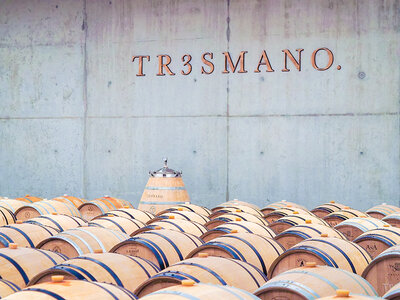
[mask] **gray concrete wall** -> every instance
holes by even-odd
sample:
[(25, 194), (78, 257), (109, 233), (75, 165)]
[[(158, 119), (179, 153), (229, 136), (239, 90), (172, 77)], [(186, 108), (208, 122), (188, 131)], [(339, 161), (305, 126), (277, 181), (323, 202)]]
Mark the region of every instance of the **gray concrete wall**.
[[(193, 201), (210, 207), (229, 199), (237, 198), (264, 206), (269, 202), (285, 199), (312, 207), (324, 201), (337, 200), (363, 210), (379, 202), (400, 203), (400, 5), (398, 0), (338, 1), (174, 0), (85, 0), (81, 1), (7, 0), (0, 3), (0, 195), (14, 197), (28, 193), (45, 197), (52, 197), (66, 193), (91, 199), (106, 194), (124, 198), (137, 204), (147, 180), (147, 171), (161, 167), (162, 156), (168, 156), (171, 168), (182, 169), (185, 183)], [(332, 68), (322, 72), (314, 70), (310, 61), (311, 53), (320, 46), (333, 50), (335, 59)], [(222, 74), (225, 50), (235, 57), (245, 50), (247, 74)], [(283, 72), (283, 48), (294, 52), (303, 47), (301, 72), (288, 61), (289, 72)], [(157, 54), (169, 54), (172, 58), (171, 68), (177, 76), (157, 76)], [(200, 74), (201, 56), (203, 52), (214, 52), (215, 72), (210, 75)], [(253, 73), (263, 50), (267, 51), (274, 72)], [(144, 64), (145, 77), (136, 77), (139, 62), (131, 63), (133, 55), (151, 55), (151, 61)], [(183, 54), (192, 54), (193, 71), (188, 77), (180, 74)], [(322, 65), (327, 61), (320, 54), (318, 62)]]

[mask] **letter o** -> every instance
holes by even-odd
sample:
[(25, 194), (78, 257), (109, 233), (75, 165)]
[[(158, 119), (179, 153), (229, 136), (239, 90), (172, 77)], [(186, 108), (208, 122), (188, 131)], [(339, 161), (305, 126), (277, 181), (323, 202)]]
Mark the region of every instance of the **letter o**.
[[(312, 66), (317, 70), (320, 71), (324, 71), (330, 68), (332, 65), (334, 61), (334, 56), (332, 52), (332, 51), (327, 48), (318, 48), (320, 49), (316, 49), (312, 54), (311, 59)], [(327, 52), (328, 56), (328, 64), (323, 68), (318, 67), (317, 63), (316, 62), (316, 56), (319, 51), (320, 51), (323, 50)]]

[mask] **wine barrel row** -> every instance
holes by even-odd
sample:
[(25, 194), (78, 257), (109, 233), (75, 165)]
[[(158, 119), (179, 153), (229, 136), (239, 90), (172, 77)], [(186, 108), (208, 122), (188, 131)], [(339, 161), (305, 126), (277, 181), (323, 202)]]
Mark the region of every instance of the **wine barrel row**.
[(319, 266), (314, 262), (308, 262), (305, 266), (286, 271), (274, 277), (255, 291), (255, 295), (264, 300), (277, 299), (317, 299), (335, 294), (337, 289), (346, 289), (354, 293), (370, 296), (377, 296), (376, 292), (365, 279), (358, 275), (348, 271), (337, 268), (333, 268), (328, 266)]
[(65, 261), (66, 257), (61, 254), (34, 248), (28, 248), (20, 247), (16, 244), (12, 243), (9, 247), (0, 249), (0, 278), (4, 279), (13, 283), (21, 288), (26, 286), (33, 277), (38, 273)]
[[(336, 289), (346, 289), (349, 293), (373, 297), (388, 292), (395, 284), (379, 276), (375, 294), (374, 285), (357, 289), (341, 282), (335, 283), (334, 279), (326, 274), (342, 272), (340, 280), (351, 274), (359, 284), (364, 282), (360, 276), (371, 269), (376, 259), (400, 243), (400, 229), (392, 226), (384, 219), (396, 214), (396, 209), (383, 205), (370, 209), (366, 213), (332, 202), (310, 211), (303, 207), (283, 201), (276, 206), (270, 205), (266, 211), (237, 200), (224, 203), (211, 210), (189, 203), (179, 204), (160, 212), (156, 215), (136, 209), (122, 200), (106, 196), (93, 201), (107, 207), (86, 217), (82, 216), (82, 207), (91, 208), (86, 204), (93, 202), (65, 195), (51, 200), (44, 199), (30, 204), (11, 199), (0, 200), (0, 208), (4, 208), (14, 216), (13, 222), (0, 227), (0, 241), (6, 249), (28, 249), (54, 254), (64, 259), (40, 271), (30, 274), (29, 281), (19, 285), (5, 277), (0, 277), (23, 288), (28, 284), (33, 286), (51, 281), (53, 276), (64, 276), (62, 282), (86, 280), (114, 284), (141, 297), (147, 297), (166, 288), (176, 289), (206, 283), (221, 285), (231, 285), (249, 292), (260, 291), (268, 284), (279, 286), (281, 282), (293, 282), (305, 286), (307, 291), (313, 290), (315, 297), (325, 297), (334, 294)], [(391, 279), (396, 277), (394, 270), (399, 267), (394, 263), (384, 271), (380, 270), (376, 274), (387, 273)], [(322, 285), (317, 282), (324, 276), (323, 282), (331, 281), (331, 289), (324, 288), (329, 294), (316, 291)], [(327, 269), (324, 275), (309, 275), (311, 269)], [(298, 277), (319, 278), (311, 285), (302, 281)], [(288, 299), (306, 299), (303, 294), (289, 294)], [(272, 297), (284, 297), (284, 293), (276, 292)], [(22, 220), (16, 221), (20, 212)], [(397, 252), (392, 250), (391, 256)], [(287, 278), (282, 279), (284, 273)]]
[(28, 287), (6, 297), (3, 299), (12, 300), (39, 299), (97, 299), (114, 300), (118, 299), (123, 300), (127, 300), (138, 299), (133, 293), (126, 289), (112, 284), (82, 280), (67, 280), (62, 276), (53, 276), (52, 281), (39, 284)]
[(23, 223), (18, 220), (18, 224), (14, 224), (0, 227), (0, 248), (7, 248), (11, 244), (16, 244), (22, 247), (26, 247), (35, 248), (39, 243), (48, 238), (57, 234), (59, 232), (55, 229), (44, 225), (32, 223)]
[(184, 259), (190, 252), (203, 244), (203, 241), (197, 236), (187, 233), (179, 231), (164, 229), (159, 227), (154, 230), (146, 231), (120, 242), (112, 247), (111, 252), (141, 257), (149, 260), (155, 264), (161, 269), (163, 269), (175, 263)]
[(157, 274), (160, 270), (157, 266), (148, 260), (142, 258), (112, 253), (103, 253), (100, 249), (93, 253), (82, 255), (69, 260), (65, 261), (39, 273), (29, 281), (29, 286), (51, 281), (52, 276), (62, 276), (68, 280), (83, 280), (110, 283), (127, 289), (132, 292), (142, 283), (151, 277)]
[(214, 257), (210, 256), (206, 253), (201, 253), (198, 257), (187, 259), (177, 263), (167, 268), (145, 281), (136, 289), (135, 294), (140, 298), (155, 291), (172, 286), (180, 285), (182, 280), (193, 280), (196, 282), (204, 282), (221, 285), (234, 286), (250, 292), (253, 292), (267, 281), (266, 276), (256, 267), (246, 262), (222, 257)]

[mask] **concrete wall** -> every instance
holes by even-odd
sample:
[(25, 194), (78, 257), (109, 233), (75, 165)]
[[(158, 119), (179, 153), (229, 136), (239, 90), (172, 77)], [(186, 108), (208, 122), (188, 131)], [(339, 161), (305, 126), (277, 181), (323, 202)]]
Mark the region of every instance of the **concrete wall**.
[[(399, 0), (338, 1), (176, 0), (82, 0), (45, 1), (41, 0), (4, 0), (0, 5), (0, 195), (12, 197), (28, 194), (51, 197), (66, 193), (90, 199), (107, 194), (127, 199), (137, 205), (147, 180), (147, 171), (161, 168), (163, 156), (169, 157), (171, 167), (183, 171), (184, 180), (193, 201), (211, 207), (228, 199), (237, 198), (264, 206), (269, 202), (285, 199), (312, 207), (324, 201), (337, 200), (363, 210), (379, 202), (399, 204), (400, 198), (400, 15)], [(333, 66), (327, 71), (315, 71), (310, 62), (311, 53), (321, 47), (332, 49), (335, 58)], [(222, 74), (225, 50), (235, 57), (245, 50), (247, 74)], [(283, 72), (283, 48), (294, 52), (303, 47), (301, 72), (288, 61), (289, 72)], [(177, 76), (157, 76), (157, 54), (169, 54), (172, 58), (171, 68)], [(215, 72), (210, 75), (200, 74), (201, 56), (203, 52), (214, 52)], [(274, 72), (253, 73), (262, 51), (266, 49)], [(137, 78), (138, 62), (131, 63), (133, 55), (151, 55), (144, 68), (146, 76)], [(193, 71), (188, 77), (180, 74), (183, 54), (192, 54)], [(320, 55), (318, 62), (325, 64), (324, 57)]]

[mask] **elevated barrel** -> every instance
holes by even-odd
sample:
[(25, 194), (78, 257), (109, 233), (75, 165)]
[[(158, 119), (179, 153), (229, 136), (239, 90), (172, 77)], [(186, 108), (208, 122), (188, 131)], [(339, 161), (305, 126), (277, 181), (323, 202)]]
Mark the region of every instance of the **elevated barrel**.
[(171, 218), (173, 219), (165, 219), (158, 221), (146, 226), (139, 229), (134, 232), (131, 236), (134, 236), (142, 232), (155, 229), (156, 227), (160, 227), (163, 229), (176, 230), (181, 232), (185, 232), (200, 237), (207, 232), (207, 228), (201, 224), (193, 221)]
[(204, 216), (209, 217), (211, 214), (211, 210), (203, 206), (198, 205), (191, 203), (184, 203), (186, 204), (181, 204), (170, 207), (158, 213), (157, 215), (160, 215), (166, 213), (170, 211), (177, 211), (175, 210), (182, 211), (191, 211)]
[(110, 252), (117, 253), (145, 258), (158, 265), (161, 270), (185, 258), (189, 252), (203, 244), (203, 241), (199, 238), (193, 235), (179, 231), (164, 229), (157, 229), (144, 232), (137, 235), (114, 246)]
[(22, 288), (26, 286), (31, 278), (32, 278), (37, 274), (66, 260), (66, 259), (63, 255), (49, 251), (39, 250), (40, 249), (19, 247), (14, 243), (9, 245), (9, 247), (0, 249), (0, 278), (10, 281)]
[(288, 207), (299, 208), (304, 210), (308, 210), (305, 207), (296, 203), (287, 201), (285, 200), (280, 200), (282, 201), (272, 203), (262, 208), (261, 211), (262, 211), (264, 215), (266, 215), (277, 209)]
[(264, 218), (266, 220), (270, 223), (272, 223), (283, 217), (294, 214), (295, 212), (302, 215), (310, 215), (314, 216), (314, 214), (307, 210), (302, 209), (294, 207), (286, 207), (284, 208), (280, 208), (273, 211), (265, 215)]
[(110, 216), (106, 216), (99, 218), (97, 218), (93, 220), (88, 223), (88, 226), (94, 226), (116, 230), (126, 234), (131, 235), (139, 229), (145, 227), (146, 225), (142, 222), (138, 220), (134, 219), (130, 219), (123, 217), (108, 215)]
[(62, 202), (67, 203), (69, 203), (73, 205), (77, 208), (79, 208), (82, 204), (86, 202), (86, 200), (77, 197), (66, 195), (68, 194), (63, 194), (65, 195), (61, 196), (51, 199), (53, 200)]
[(354, 241), (356, 243), (366, 250), (370, 254), (372, 258), (374, 258), (387, 249), (393, 246), (400, 244), (400, 228), (393, 227), (384, 227), (375, 229), (368, 231), (357, 237)]
[(271, 279), (261, 287), (254, 292), (254, 294), (264, 300), (276, 299), (301, 300), (318, 299), (321, 297), (334, 295), (339, 287), (342, 289), (347, 289), (353, 293), (364, 294), (364, 295), (377, 296), (376, 292), (365, 279), (358, 275), (342, 269), (334, 268), (327, 266), (318, 266), (313, 262), (309, 262), (305, 266), (286, 271), (278, 275)]
[(76, 257), (41, 272), (31, 279), (29, 286), (45, 282), (51, 282), (52, 276), (62, 275), (65, 279), (72, 280), (81, 280), (103, 282), (113, 284), (127, 289), (133, 292), (139, 285), (158, 273), (161, 270), (155, 265), (146, 259), (113, 253), (101, 253), (101, 251), (96, 251), (96, 253), (92, 253)]
[(231, 221), (233, 222), (228, 222), (218, 226), (204, 233), (201, 237), (205, 242), (207, 242), (217, 237), (227, 234), (238, 232), (244, 232), (257, 234), (263, 236), (270, 238), (274, 238), (276, 234), (267, 226), (252, 222), (246, 221)]
[(197, 257), (203, 252), (207, 253), (211, 256), (218, 256), (245, 261), (252, 264), (261, 270), (269, 277), (268, 270), (272, 262), (284, 252), (284, 248), (277, 242), (275, 240), (258, 235), (249, 233), (235, 233), (221, 236), (214, 239), (191, 251), (187, 257), (188, 258)]
[(2, 279), (0, 279), (0, 299), (2, 299), (7, 296), (12, 294), (20, 290), (20, 288), (15, 284), (9, 281)]
[(14, 224), (16, 221), (16, 217), (12, 211), (7, 208), (3, 207), (0, 207), (0, 226), (8, 225), (10, 224)]
[(326, 235), (330, 237), (334, 237), (342, 239), (346, 239), (346, 237), (339, 231), (329, 226), (318, 224), (307, 223), (303, 225), (297, 225), (289, 228), (277, 235), (274, 239), (280, 243), (285, 249), (289, 249), (300, 242), (310, 238), (316, 238), (321, 237), (322, 234)]
[(385, 203), (382, 203), (382, 204), (375, 206), (367, 210), (366, 213), (370, 216), (379, 219), (381, 219), (391, 214), (396, 213), (400, 213), (400, 207), (395, 206), (393, 205), (389, 205)]
[(391, 247), (380, 254), (370, 263), (364, 271), (362, 277), (366, 279), (376, 290), (381, 296), (388, 292), (393, 286), (400, 282), (400, 245), (396, 245)]
[(52, 282), (47, 282), (31, 286), (13, 294), (4, 299), (11, 300), (40, 299), (80, 299), (123, 300), (128, 300), (137, 299), (137, 297), (131, 292), (119, 286), (106, 283), (86, 281), (84, 280), (66, 280), (61, 276), (53, 276)]
[(170, 219), (172, 217), (175, 219), (182, 219), (190, 221), (194, 221), (203, 225), (204, 225), (211, 220), (207, 217), (203, 215), (190, 211), (171, 211), (158, 216), (147, 222), (147, 224), (151, 224), (158, 221), (166, 219)]
[(283, 217), (277, 220), (273, 223), (269, 224), (269, 228), (270, 228), (277, 234), (278, 234), (288, 229), (293, 226), (305, 224), (318, 224), (328, 226), (330, 225), (323, 220), (315, 216), (310, 215), (298, 214), (293, 214), (285, 217)]
[(400, 228), (400, 213), (394, 213), (396, 214), (391, 214), (387, 216), (382, 219), (384, 221), (391, 225), (391, 226)]
[(182, 172), (178, 172), (169, 168), (168, 169), (167, 160), (165, 157), (164, 162), (164, 167), (154, 172), (149, 172), (149, 178), (139, 203), (139, 209), (156, 214), (173, 206), (182, 205), (186, 203), (190, 203), (190, 199), (183, 182), (182, 177)]
[(339, 268), (361, 275), (364, 270), (372, 260), (369, 254), (360, 246), (352, 242), (342, 239), (336, 238), (323, 237), (304, 240), (286, 251), (272, 263), (270, 270), (271, 278), (288, 270), (303, 266), (308, 262), (316, 262), (317, 265), (327, 265), (332, 267)]
[(38, 224), (31, 224), (23, 223), (25, 224), (19, 223), (0, 227), (0, 248), (4, 248), (9, 247), (10, 243), (15, 243), (22, 247), (29, 247), (33, 248), (37, 246), (40, 242), (58, 233), (56, 229)]
[(25, 195), (27, 196), (16, 198), (16, 200), (18, 200), (23, 201), (28, 203), (32, 203), (44, 200), (42, 198), (29, 195)]
[(51, 200), (43, 200), (41, 201), (26, 205), (16, 210), (15, 214), (18, 220), (25, 221), (37, 217), (41, 215), (46, 215), (54, 213), (68, 215), (77, 217), (81, 217), (81, 215), (77, 208), (73, 204), (67, 203)]
[(183, 280), (181, 285), (177, 285), (173, 286), (160, 290), (154, 292), (145, 296), (140, 299), (151, 300), (163, 300), (167, 299), (172, 300), (172, 299), (181, 300), (187, 299), (194, 300), (227, 299), (254, 300), (260, 300), (255, 296), (247, 291), (230, 286), (215, 285), (207, 283), (196, 283), (192, 280)]
[(205, 224), (204, 224), (206, 228), (210, 229), (209, 230), (214, 228), (225, 223), (235, 221), (242, 221), (240, 220), (246, 221), (253, 222), (261, 225), (268, 226), (269, 223), (261, 217), (253, 215), (253, 214), (242, 212), (233, 212), (231, 213), (226, 213), (219, 216), (211, 220)]
[(106, 195), (106, 196), (89, 201), (85, 202), (78, 208), (82, 216), (85, 220), (89, 221), (96, 217), (104, 214), (114, 210), (125, 208), (133, 208), (132, 204), (126, 200), (110, 197)]
[(40, 242), (37, 247), (41, 249), (48, 250), (61, 253), (70, 258), (89, 253), (93, 253), (96, 249), (100, 249), (104, 252), (108, 252), (112, 247), (121, 242), (128, 239), (129, 235), (122, 233), (122, 232), (106, 228), (91, 226), (81, 227), (68, 230), (60, 233)]
[(110, 215), (123, 217), (132, 219), (136, 219), (144, 223), (146, 223), (155, 217), (154, 215), (148, 212), (132, 208), (125, 207), (120, 209), (114, 210), (112, 210), (108, 212), (103, 215), (100, 215), (94, 218), (94, 219), (105, 216), (109, 216)]
[(81, 226), (85, 226), (87, 223), (81, 218), (73, 216), (57, 214), (58, 213), (54, 213), (52, 214), (39, 216), (25, 221), (25, 223), (34, 224), (50, 227), (55, 229), (59, 232), (74, 228)]
[(20, 200), (10, 199), (3, 199), (1, 200), (0, 201), (0, 206), (8, 209), (14, 213), (19, 208), (27, 204), (26, 203), (26, 202)]
[(343, 209), (348, 206), (343, 204), (337, 203), (334, 201), (330, 201), (330, 202), (320, 205), (311, 210), (311, 212), (315, 215), (320, 218), (322, 218), (329, 214)]
[(217, 217), (226, 213), (230, 213), (243, 212), (251, 214), (262, 218), (264, 215), (260, 210), (253, 207), (242, 205), (229, 205), (215, 211), (210, 215), (209, 216), (210, 219), (213, 219)]
[(363, 212), (346, 207), (341, 210), (334, 212), (331, 213), (327, 215), (323, 218), (329, 225), (333, 227), (337, 225), (345, 220), (356, 217), (368, 217), (368, 215)]
[(392, 287), (388, 292), (383, 295), (383, 298), (389, 300), (396, 300), (400, 299), (400, 281), (399, 283)]
[(370, 217), (356, 217), (354, 218), (348, 219), (340, 223), (334, 227), (336, 229), (344, 234), (348, 240), (352, 241), (364, 232), (388, 225), (387, 223), (378, 219)]
[(135, 293), (138, 297), (142, 297), (153, 292), (172, 286), (180, 285), (182, 280), (193, 280), (197, 282), (212, 283), (212, 284), (233, 286), (247, 291), (252, 292), (265, 283), (267, 280), (266, 276), (257, 268), (252, 265), (242, 261), (219, 257), (208, 256), (206, 252), (199, 257), (187, 259), (177, 263), (167, 268), (144, 282), (136, 289)]

